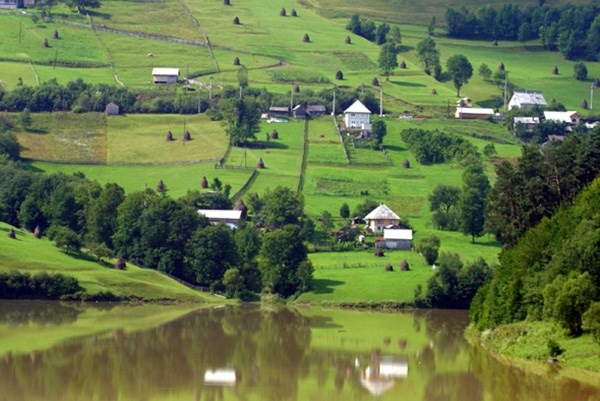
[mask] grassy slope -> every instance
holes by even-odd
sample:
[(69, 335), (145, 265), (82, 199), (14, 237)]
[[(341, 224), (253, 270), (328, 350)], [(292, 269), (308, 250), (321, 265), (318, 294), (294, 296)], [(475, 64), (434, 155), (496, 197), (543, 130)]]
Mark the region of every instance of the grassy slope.
[(84, 255), (72, 256), (67, 255), (55, 247), (53, 243), (45, 239), (36, 240), (31, 234), (20, 230), (16, 230), (17, 240), (9, 239), (6, 234), (9, 228), (6, 224), (0, 222), (0, 270), (16, 269), (33, 273), (41, 271), (62, 273), (76, 277), (88, 293), (92, 294), (102, 291), (109, 291), (118, 296), (138, 297), (147, 300), (159, 300), (166, 299), (197, 302), (213, 302), (217, 299), (190, 289), (163, 275), (154, 270), (142, 269), (132, 265), (128, 265), (125, 271), (118, 271), (97, 262), (92, 258)]

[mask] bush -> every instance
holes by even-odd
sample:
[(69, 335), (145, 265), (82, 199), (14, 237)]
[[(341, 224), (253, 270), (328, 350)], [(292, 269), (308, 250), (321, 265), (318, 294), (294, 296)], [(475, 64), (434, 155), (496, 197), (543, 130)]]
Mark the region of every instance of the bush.
[(48, 235), (50, 240), (54, 241), (57, 247), (64, 249), (66, 253), (76, 253), (80, 251), (81, 245), (81, 241), (78, 235), (74, 231), (69, 228), (60, 226), (52, 226), (48, 231)]
[(575, 64), (573, 68), (575, 80), (584, 81), (587, 79), (588, 71), (586, 66), (583, 62), (579, 62)]
[(350, 214), (350, 209), (348, 204), (344, 202), (340, 208), (339, 216), (345, 219), (349, 218)]
[(554, 340), (553, 339), (549, 339), (547, 343), (547, 345), (548, 353), (551, 358), (555, 358), (564, 353), (564, 349)]
[(60, 299), (79, 293), (83, 290), (75, 278), (58, 273), (54, 274), (49, 274), (45, 272), (32, 275), (14, 270), (7, 272), (0, 272), (0, 298), (5, 299)]
[(425, 260), (429, 265), (433, 265), (435, 262), (437, 260), (440, 246), (440, 239), (436, 236), (430, 236), (422, 239), (417, 245), (416, 250), (423, 256)]
[(582, 324), (582, 329), (590, 331), (596, 343), (600, 344), (600, 302), (594, 302), (583, 315), (582, 318), (583, 326)]

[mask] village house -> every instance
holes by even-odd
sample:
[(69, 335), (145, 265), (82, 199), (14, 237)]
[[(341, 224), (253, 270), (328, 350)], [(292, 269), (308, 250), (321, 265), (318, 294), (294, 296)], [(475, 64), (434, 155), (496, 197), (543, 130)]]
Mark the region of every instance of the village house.
[(456, 108), (455, 118), (460, 119), (488, 119), (494, 116), (494, 110), (490, 108), (483, 108), (461, 107)]
[(7, 9), (35, 7), (35, 0), (0, 0), (0, 9)]
[(379, 246), (380, 247), (390, 249), (411, 249), (412, 247), (413, 231), (410, 229), (395, 229), (385, 228), (383, 238)]
[(271, 106), (268, 111), (269, 114), (272, 115), (289, 115), (290, 111), (289, 107), (285, 106)]
[(540, 122), (540, 118), (538, 117), (514, 117), (513, 122), (513, 128), (516, 130), (519, 126), (527, 132), (531, 132)]
[(116, 103), (112, 102), (108, 104), (107, 104), (105, 108), (105, 111), (106, 115), (119, 115), (120, 111), (120, 109), (118, 105)]
[(393, 226), (398, 225), (400, 221), (400, 217), (392, 211), (389, 207), (384, 204), (381, 204), (367, 215), (363, 218), (366, 222), (367, 226), (371, 231), (379, 233), (383, 232), (386, 226)]
[(299, 119), (304, 119), (312, 117), (317, 117), (326, 114), (326, 106), (319, 104), (299, 104), (293, 108), (292, 113), (294, 118)]
[(179, 76), (179, 68), (153, 68), (152, 72), (153, 80), (153, 84), (170, 84), (177, 83)]
[(575, 111), (544, 111), (544, 117), (545, 121), (551, 121), (569, 124), (570, 125), (575, 125), (579, 123), (581, 116)]
[(512, 110), (514, 108), (526, 109), (530, 109), (537, 106), (540, 107), (544, 107), (548, 105), (542, 93), (533, 91), (534, 92), (522, 91), (514, 91), (512, 96), (508, 104), (508, 110)]
[(370, 117), (371, 113), (369, 109), (357, 99), (353, 104), (344, 111), (344, 123), (346, 127), (350, 129), (357, 128), (364, 132), (370, 132), (371, 130)]
[(202, 215), (208, 218), (209, 222), (212, 224), (224, 224), (232, 228), (235, 228), (241, 223), (243, 211), (241, 210), (227, 210), (205, 209), (198, 209), (198, 214)]

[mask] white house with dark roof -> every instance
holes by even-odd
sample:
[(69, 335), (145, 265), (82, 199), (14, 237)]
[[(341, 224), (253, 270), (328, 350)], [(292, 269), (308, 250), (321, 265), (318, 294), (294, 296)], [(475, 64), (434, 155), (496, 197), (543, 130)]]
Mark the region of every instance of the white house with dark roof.
[(364, 131), (371, 131), (370, 117), (371, 113), (369, 109), (365, 106), (357, 99), (353, 104), (344, 111), (344, 121), (346, 128), (358, 128)]
[(383, 232), (386, 226), (391, 226), (398, 225), (400, 221), (400, 217), (395, 213), (387, 206), (384, 204), (382, 204), (372, 211), (366, 216), (363, 218), (366, 222), (368, 227), (374, 232)]
[(576, 125), (580, 121), (581, 117), (576, 111), (544, 111), (544, 117), (546, 121), (550, 121), (559, 122)]
[(519, 108), (530, 109), (536, 106), (545, 107), (547, 103), (542, 93), (534, 91), (533, 92), (525, 91), (514, 91), (512, 96), (508, 104), (508, 109), (511, 110), (514, 108)]
[(153, 80), (153, 84), (170, 84), (177, 83), (179, 76), (179, 68), (153, 68), (152, 72)]

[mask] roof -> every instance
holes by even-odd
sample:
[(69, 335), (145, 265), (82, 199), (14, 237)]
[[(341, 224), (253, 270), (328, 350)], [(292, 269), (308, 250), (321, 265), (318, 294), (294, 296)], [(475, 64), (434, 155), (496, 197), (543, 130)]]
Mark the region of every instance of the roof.
[(237, 379), (235, 370), (231, 369), (218, 369), (214, 370), (207, 370), (204, 375), (204, 383), (210, 385), (232, 386), (235, 385)]
[(226, 210), (204, 209), (199, 209), (198, 212), (199, 214), (203, 215), (209, 219), (220, 220), (240, 220), (242, 212), (241, 210)]
[(356, 113), (371, 114), (370, 110), (365, 106), (358, 100), (356, 100), (353, 104), (344, 111), (344, 113)]
[(152, 75), (159, 75), (174, 76), (178, 76), (179, 74), (179, 69), (177, 68), (153, 68), (152, 73)]
[(546, 101), (542, 93), (540, 92), (515, 91), (511, 99), (511, 104), (513, 101), (513, 99), (521, 105), (539, 105), (543, 106), (547, 105)]
[(289, 111), (289, 107), (285, 106), (271, 106), (269, 109), (269, 111), (275, 111), (284, 112), (288, 113)]
[(382, 204), (369, 213), (364, 219), (367, 220), (381, 220), (385, 219), (390, 220), (400, 220), (400, 217), (392, 211), (389, 207), (384, 204)]
[(384, 232), (384, 239), (387, 240), (412, 240), (413, 236), (413, 231), (410, 229), (385, 229)]
[(573, 119), (580, 118), (576, 111), (563, 111), (565, 112), (557, 111), (544, 111), (544, 116), (546, 120), (556, 121), (560, 122), (571, 123)]
[(318, 104), (310, 104), (306, 106), (306, 108), (309, 113), (312, 112), (321, 112), (325, 113), (326, 112), (326, 108), (324, 105)]
[(490, 108), (482, 108), (462, 107), (457, 107), (457, 113), (486, 115), (492, 115), (494, 114), (494, 110)]
[(519, 123), (524, 124), (538, 124), (540, 121), (539, 117), (514, 117), (513, 123), (514, 122), (515, 124)]

